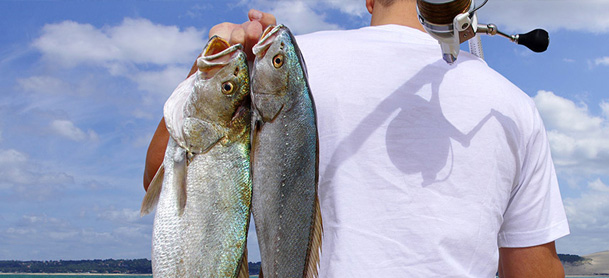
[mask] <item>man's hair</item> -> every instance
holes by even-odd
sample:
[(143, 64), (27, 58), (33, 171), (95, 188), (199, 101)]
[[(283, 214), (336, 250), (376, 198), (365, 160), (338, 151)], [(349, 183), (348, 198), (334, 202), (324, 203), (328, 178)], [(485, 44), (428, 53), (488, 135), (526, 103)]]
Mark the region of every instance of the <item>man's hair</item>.
[(414, 0), (377, 0), (375, 1), (386, 7), (388, 7), (392, 5), (396, 2), (401, 1), (409, 2), (410, 1), (416, 1)]

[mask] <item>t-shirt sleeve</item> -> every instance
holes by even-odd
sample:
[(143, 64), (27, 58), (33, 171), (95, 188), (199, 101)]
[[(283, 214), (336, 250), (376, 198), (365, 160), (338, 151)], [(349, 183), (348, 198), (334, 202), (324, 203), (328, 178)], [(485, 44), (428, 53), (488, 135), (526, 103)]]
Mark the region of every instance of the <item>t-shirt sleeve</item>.
[(530, 135), (525, 137), (523, 158), (521, 164), (521, 170), (518, 184), (512, 190), (511, 197), (505, 212), (502, 226), (498, 235), (498, 247), (526, 247), (535, 246), (547, 243), (569, 234), (569, 228), (557, 181), (554, 165), (552, 161), (548, 139), (543, 123), (537, 110), (533, 105), (533, 118)]

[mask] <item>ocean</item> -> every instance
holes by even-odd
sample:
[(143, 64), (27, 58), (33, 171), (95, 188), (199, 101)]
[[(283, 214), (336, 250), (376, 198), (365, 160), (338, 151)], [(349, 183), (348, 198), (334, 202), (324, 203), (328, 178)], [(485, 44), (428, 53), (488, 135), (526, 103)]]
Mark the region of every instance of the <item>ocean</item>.
[[(152, 278), (152, 275), (129, 275), (113, 274), (109, 275), (101, 274), (8, 274), (0, 273), (0, 278)], [(249, 278), (258, 278), (258, 275), (253, 275)]]
[[(114, 274), (110, 275), (98, 274), (6, 274), (0, 273), (0, 278), (152, 278), (152, 275), (126, 275)], [(249, 278), (258, 278), (258, 275), (254, 275)]]
[[(0, 273), (0, 278), (152, 278), (152, 275), (118, 275), (88, 274), (81, 275), (77, 274), (37, 274), (33, 275), (29, 274), (4, 274)], [(566, 277), (589, 278), (609, 278), (609, 276), (566, 276)], [(252, 278), (258, 278), (257, 274), (249, 277)]]

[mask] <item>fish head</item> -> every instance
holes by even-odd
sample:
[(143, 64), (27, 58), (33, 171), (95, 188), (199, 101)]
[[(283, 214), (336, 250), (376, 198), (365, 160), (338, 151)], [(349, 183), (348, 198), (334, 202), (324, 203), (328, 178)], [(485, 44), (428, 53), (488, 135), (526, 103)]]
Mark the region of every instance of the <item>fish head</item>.
[(197, 58), (197, 63), (198, 69), (193, 92), (185, 109), (185, 117), (193, 117), (214, 123), (226, 126), (233, 120), (237, 112), (242, 113), (243, 108), (249, 107), (249, 96), (250, 90), (249, 77), (249, 73), (246, 56), (242, 49), (244, 48), (239, 44), (231, 46), (229, 43), (220, 37), (214, 36), (209, 41), (201, 57)]
[(239, 136), (249, 131), (250, 113), (250, 96), (249, 71), (246, 56), (241, 45), (231, 45), (220, 37), (214, 36), (209, 41), (201, 57), (197, 59), (198, 70), (195, 77), (192, 90), (184, 106), (184, 112), (182, 132), (184, 140), (184, 147), (193, 153), (202, 153), (223, 139), (231, 140), (231, 136)]
[(252, 100), (253, 106), (264, 122), (272, 121), (278, 114), (282, 110), (290, 109), (291, 104), (291, 100), (298, 99), (294, 94), (302, 93), (302, 87), (306, 86), (306, 72), (304, 64), (304, 60), (301, 55), (293, 35), (287, 27), (283, 25), (269, 26), (263, 33), (259, 41), (253, 48), (253, 53), (256, 55), (254, 63), (252, 79)]

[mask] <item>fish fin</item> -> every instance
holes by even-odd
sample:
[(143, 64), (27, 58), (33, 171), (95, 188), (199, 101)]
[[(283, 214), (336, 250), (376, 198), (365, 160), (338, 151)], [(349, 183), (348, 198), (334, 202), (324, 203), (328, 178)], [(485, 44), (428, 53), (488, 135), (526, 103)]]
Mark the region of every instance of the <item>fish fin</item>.
[(174, 158), (174, 171), (173, 176), (174, 180), (174, 184), (177, 188), (177, 195), (178, 215), (181, 216), (183, 215), (186, 204), (187, 196), (186, 190), (187, 178), (187, 159), (188, 161), (187, 152), (183, 149), (179, 147)]
[(164, 176), (164, 166), (162, 163), (160, 167), (157, 171), (151, 182), (145, 195), (142, 204), (140, 212), (141, 216), (149, 214), (154, 208), (157, 205), (162, 187)]
[[(252, 122), (252, 126), (250, 136), (250, 165), (254, 164), (256, 149), (258, 145), (258, 134), (262, 128), (263, 122), (256, 117), (255, 117)], [(252, 174), (253, 176), (253, 171)]]
[(240, 265), (239, 272), (237, 276), (237, 278), (249, 278), (248, 262), (247, 257), (248, 252), (247, 249), (247, 245), (244, 249), (244, 251)]
[(199, 119), (190, 117), (184, 119), (183, 130), (187, 143), (186, 148), (195, 153), (205, 153), (221, 140), (228, 132), (225, 127)]
[(321, 251), (323, 228), (320, 206), (319, 199), (316, 195), (315, 202), (315, 206), (314, 219), (312, 219), (313, 225), (310, 235), (309, 251), (307, 257), (307, 264), (305, 270), (305, 276), (303, 277), (309, 278), (318, 277), (318, 271)]

